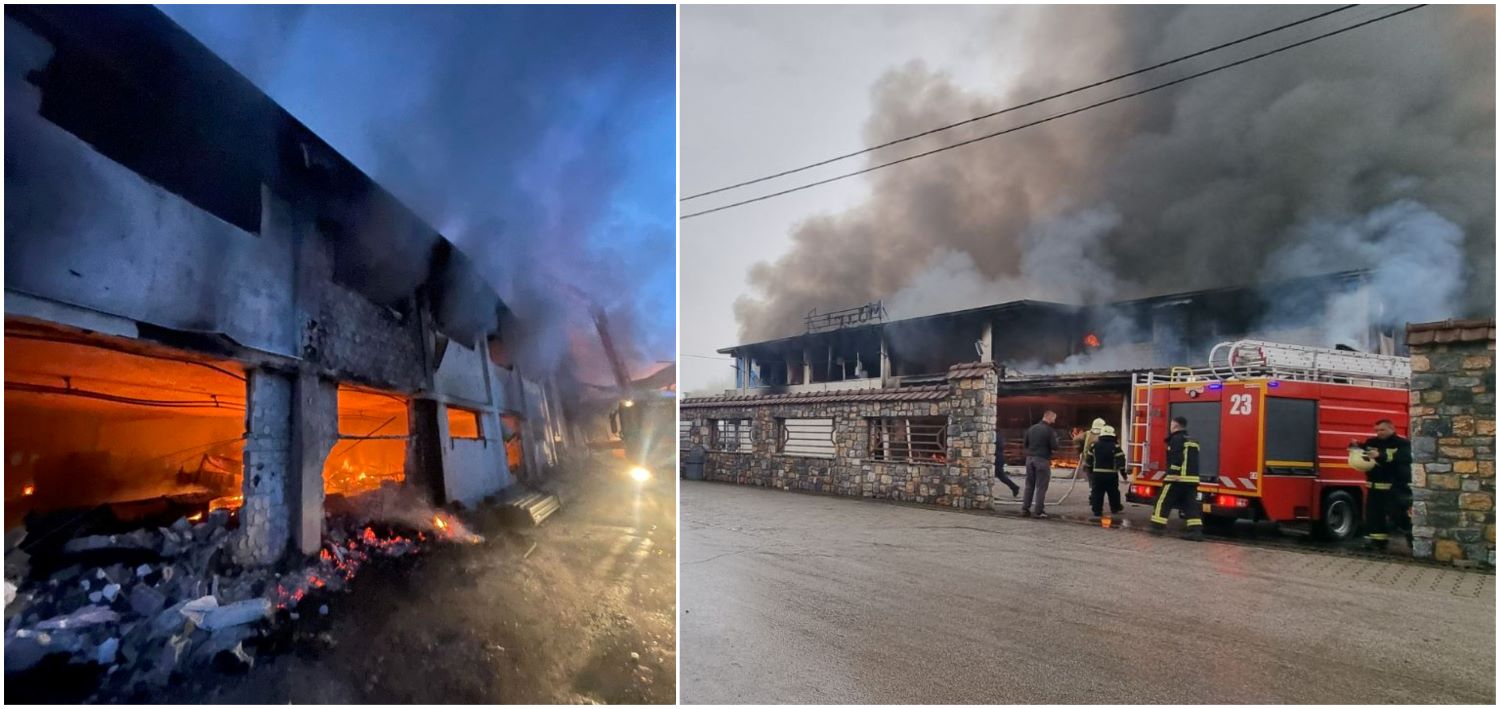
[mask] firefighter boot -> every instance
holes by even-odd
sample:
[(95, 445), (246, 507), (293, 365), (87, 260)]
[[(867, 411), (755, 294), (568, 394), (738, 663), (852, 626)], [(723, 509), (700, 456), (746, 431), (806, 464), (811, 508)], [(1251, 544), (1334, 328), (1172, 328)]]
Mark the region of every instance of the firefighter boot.
[(1196, 542), (1204, 540), (1203, 527), (1200, 519), (1190, 518), (1187, 522), (1186, 530), (1183, 536), (1183, 539)]

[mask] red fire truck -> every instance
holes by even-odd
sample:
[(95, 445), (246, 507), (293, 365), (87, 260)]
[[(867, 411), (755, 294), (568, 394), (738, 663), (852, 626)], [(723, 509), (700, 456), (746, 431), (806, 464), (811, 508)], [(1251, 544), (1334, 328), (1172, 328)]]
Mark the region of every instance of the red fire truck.
[(1408, 358), (1241, 339), (1213, 347), (1207, 368), (1173, 368), (1169, 373), (1145, 372), (1134, 375), (1127, 444), (1133, 469), (1126, 499), (1152, 505), (1166, 475), (1165, 440), (1171, 418), (1186, 417), (1190, 436), (1200, 444), (1200, 500), (1206, 523), (1246, 519), (1305, 525), (1322, 538), (1338, 541), (1352, 537), (1358, 529), (1367, 485), (1364, 474), (1348, 465), (1348, 443), (1372, 436), (1374, 422), (1389, 418), (1402, 436), (1408, 435), (1410, 366)]

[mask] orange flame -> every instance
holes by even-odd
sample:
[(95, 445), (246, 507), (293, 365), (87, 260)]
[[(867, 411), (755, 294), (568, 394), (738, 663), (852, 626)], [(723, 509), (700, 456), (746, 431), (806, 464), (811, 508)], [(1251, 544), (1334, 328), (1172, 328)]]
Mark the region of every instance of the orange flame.
[(35, 485), (29, 484), (24, 486), (22, 492), (23, 496), (32, 496), (35, 491)]
[(439, 530), (446, 529), (448, 525), (442, 518), (439, 514), (434, 517), (434, 524)]
[(1098, 336), (1092, 332), (1087, 334), (1083, 339), (1083, 344), (1088, 348), (1092, 349), (1100, 347), (1101, 342)]
[(197, 512), (187, 517), (188, 520), (192, 522), (197, 522), (203, 519), (203, 512)]

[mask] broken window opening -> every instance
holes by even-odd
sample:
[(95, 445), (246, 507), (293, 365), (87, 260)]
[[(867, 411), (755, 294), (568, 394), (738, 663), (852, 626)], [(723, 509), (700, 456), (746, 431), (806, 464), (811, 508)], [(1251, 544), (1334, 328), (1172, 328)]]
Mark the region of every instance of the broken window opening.
[(51, 522), (90, 517), (89, 525), (104, 519), (101, 533), (172, 524), (178, 517), (201, 517), (216, 500), (226, 507), (240, 495), (245, 427), (246, 375), (240, 364), (134, 340), (80, 332), (7, 317), (5, 340), (5, 489), (7, 530), (25, 523), (34, 535), (56, 527)]
[(330, 495), (352, 496), (377, 489), (384, 485), (396, 485), (405, 482), (405, 464), (410, 433), (409, 422), (409, 399), (399, 394), (342, 383), (338, 387), (338, 439), (325, 460), (323, 470), (324, 491)]
[(884, 462), (947, 464), (947, 450), (948, 418), (941, 416), (925, 416), (921, 417), (885, 417), (868, 419), (870, 430), (869, 450), (871, 459)]
[(480, 412), (456, 406), (450, 404), (446, 406), (449, 434), (450, 439), (483, 440), (482, 429), (480, 421)]
[(519, 412), (511, 411), (504, 411), (500, 416), (503, 430), (502, 434), (505, 447), (508, 467), (513, 474), (522, 474), (524, 462), (524, 448), (522, 435), (523, 425), (523, 420)]

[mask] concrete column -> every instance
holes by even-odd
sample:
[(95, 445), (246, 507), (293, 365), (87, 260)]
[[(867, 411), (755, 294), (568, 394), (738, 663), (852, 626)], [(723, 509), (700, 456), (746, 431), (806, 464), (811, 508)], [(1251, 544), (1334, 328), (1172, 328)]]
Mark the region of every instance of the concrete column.
[(810, 356), (810, 352), (806, 347), (802, 351), (802, 359), (803, 383), (808, 384), (812, 383), (812, 366)]
[(981, 336), (981, 345), (980, 362), (994, 362), (993, 333), (993, 322), (986, 320), (983, 325)]
[(338, 434), (337, 383), (309, 373), (300, 373), (295, 380), (292, 415), (291, 503), (293, 545), (302, 555), (316, 554), (320, 548), (324, 519), (324, 484), (323, 471), (327, 456), (336, 442)]
[(405, 467), (405, 473), (407, 485), (422, 492), (434, 504), (446, 504), (443, 480), (443, 461), (446, 437), (446, 418), (442, 409), (436, 401), (416, 398), (409, 400), (408, 411), (409, 435)]
[(244, 499), (240, 514), (240, 528), (233, 544), (234, 557), (240, 564), (248, 566), (268, 565), (280, 559), (286, 551), (291, 533), (290, 497), (288, 488), (292, 455), (292, 427), (293, 377), (284, 374), (258, 369), (248, 372), (245, 443), (243, 456), (244, 468), (242, 491)]
[(891, 374), (891, 364), (887, 349), (886, 339), (882, 330), (880, 334), (880, 372), (881, 386), (885, 387), (889, 385)]

